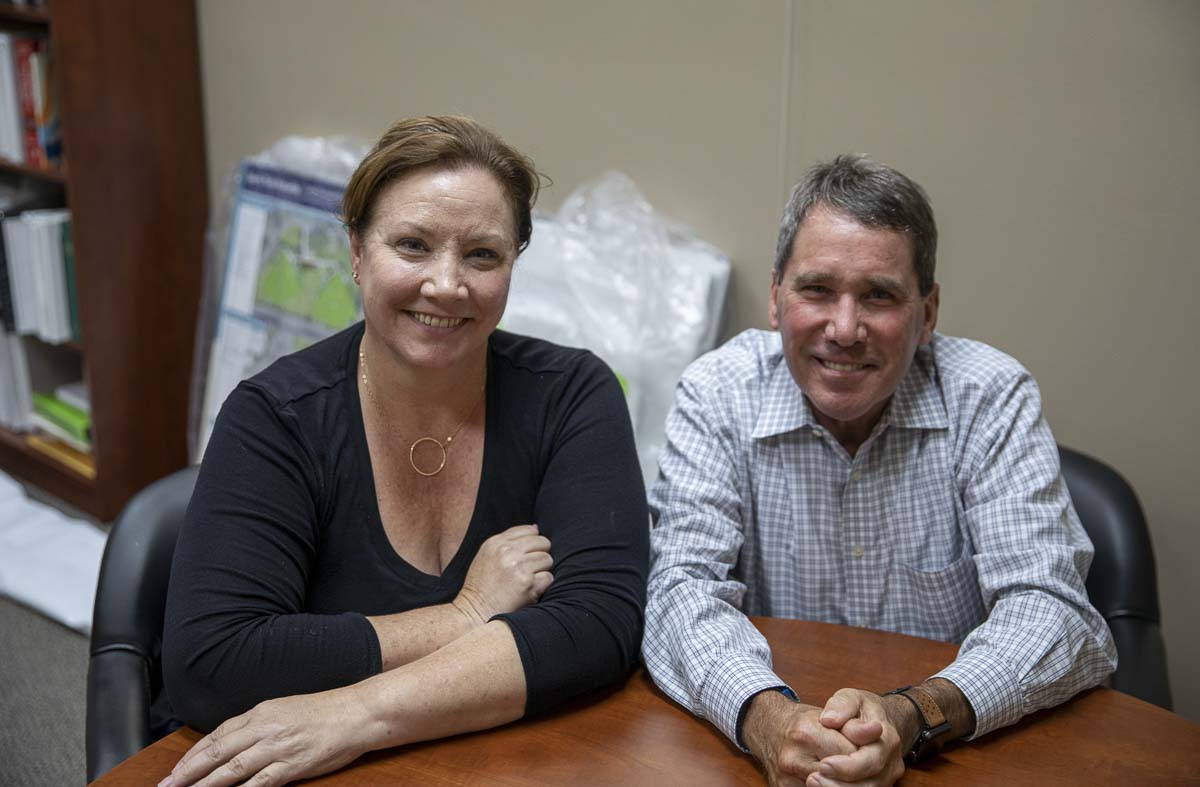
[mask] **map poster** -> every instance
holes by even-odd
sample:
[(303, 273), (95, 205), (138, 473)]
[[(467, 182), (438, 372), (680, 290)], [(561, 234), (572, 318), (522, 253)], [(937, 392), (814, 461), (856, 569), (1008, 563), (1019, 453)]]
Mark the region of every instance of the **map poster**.
[(359, 292), (351, 276), (349, 239), (338, 217), (342, 185), (255, 162), (243, 161), (234, 202), (219, 305), (210, 355), (196, 460), (202, 455), (222, 403), (240, 381), (254, 375), (278, 358), (305, 347), (350, 325), (362, 317)]

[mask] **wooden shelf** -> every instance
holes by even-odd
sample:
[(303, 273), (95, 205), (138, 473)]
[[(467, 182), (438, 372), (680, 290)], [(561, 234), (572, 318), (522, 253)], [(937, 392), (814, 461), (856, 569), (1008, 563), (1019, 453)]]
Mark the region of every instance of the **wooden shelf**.
[(187, 430), (194, 336), (200, 296), (207, 209), (207, 189), (196, 10), (192, 0), (60, 0), (42, 11), (0, 6), (0, 25), (37, 25), (50, 38), (65, 153), (71, 163), (65, 170), (42, 170), (1, 162), (0, 170), (61, 185), (71, 216), (81, 341), (67, 346), (79, 354), (90, 397), (96, 479), (90, 480), (25, 443), (23, 436), (0, 432), (0, 469), (22, 478), (102, 521), (111, 521), (135, 492), (188, 463)]
[(0, 4), (0, 22), (17, 23), (22, 25), (47, 26), (51, 23), (51, 14), (46, 8), (24, 8), (8, 5)]
[(0, 464), (9, 473), (40, 488), (80, 509), (87, 510), (95, 497), (95, 482), (47, 455), (29, 446), (23, 435), (0, 428)]
[(4, 158), (0, 158), (0, 171), (38, 179), (62, 185), (66, 185), (67, 179), (65, 173), (57, 168), (45, 168), (31, 167), (21, 163), (14, 162)]

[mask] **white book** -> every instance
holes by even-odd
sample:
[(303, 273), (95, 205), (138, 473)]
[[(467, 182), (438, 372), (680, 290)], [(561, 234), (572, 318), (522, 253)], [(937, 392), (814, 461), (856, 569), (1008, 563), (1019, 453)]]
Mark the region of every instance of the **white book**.
[(36, 285), (37, 316), (38, 320), (37, 335), (45, 341), (53, 343), (55, 334), (54, 328), (57, 321), (54, 305), (53, 278), (47, 262), (48, 250), (46, 246), (43, 222), (36, 220), (29, 211), (21, 217), (26, 227), (29, 246), (29, 262)]
[(36, 287), (26, 241), (27, 229), (20, 216), (3, 219), (2, 227), (5, 249), (10, 276), (10, 284), (16, 333), (36, 333), (38, 328), (37, 299)]
[(69, 340), (71, 336), (67, 290), (62, 256), (61, 235), (61, 225), (69, 218), (69, 212), (60, 209), (26, 211), (21, 217), (28, 227), (32, 250), (32, 257), (39, 284), (39, 334), (46, 342), (59, 343)]
[(24, 148), (22, 142), (22, 122), (13, 55), (12, 34), (0, 32), (0, 155), (16, 163), (25, 163)]
[(13, 430), (20, 431), (30, 429), (30, 417), (32, 413), (32, 389), (27, 358), (21, 336), (0, 330), (0, 340), (6, 344), (8, 349), (10, 391), (13, 395), (11, 403), (13, 406), (10, 412), (11, 422), (6, 425)]
[(90, 400), (86, 385), (83, 380), (58, 385), (54, 392), (56, 397), (61, 401), (85, 413), (90, 414)]
[(35, 252), (33, 246), (32, 227), (19, 216), (15, 221), (17, 228), (17, 254), (18, 266), (24, 268), (25, 296), (24, 310), (28, 327), (27, 333), (38, 334), (41, 323), (42, 286), (39, 268), (35, 263)]

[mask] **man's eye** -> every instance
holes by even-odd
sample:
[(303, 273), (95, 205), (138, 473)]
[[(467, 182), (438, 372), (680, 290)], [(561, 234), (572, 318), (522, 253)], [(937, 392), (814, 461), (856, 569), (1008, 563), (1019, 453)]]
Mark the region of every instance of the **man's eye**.
[(872, 290), (868, 294), (868, 299), (876, 301), (890, 301), (894, 300), (893, 294), (887, 290), (877, 288)]
[(493, 249), (483, 248), (476, 248), (469, 252), (467, 256), (475, 265), (483, 267), (491, 267), (498, 263), (501, 259), (501, 255)]
[(801, 288), (801, 292), (806, 295), (818, 297), (829, 295), (831, 291), (829, 288), (822, 285), (806, 285)]

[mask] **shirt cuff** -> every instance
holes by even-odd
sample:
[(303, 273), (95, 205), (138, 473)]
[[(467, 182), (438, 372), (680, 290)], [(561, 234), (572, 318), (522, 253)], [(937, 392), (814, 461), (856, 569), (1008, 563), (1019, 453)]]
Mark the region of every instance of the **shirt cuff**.
[(740, 655), (729, 658), (715, 658), (707, 679), (701, 690), (701, 702), (708, 719), (744, 752), (750, 753), (739, 738), (738, 724), (743, 706), (756, 694), (764, 690), (788, 687), (764, 662), (751, 656)]
[(951, 664), (934, 676), (947, 679), (960, 689), (972, 707), (976, 721), (975, 731), (965, 740), (973, 740), (994, 730), (1015, 723), (1024, 715), (1023, 693), (1017, 672), (1013, 670), (1004, 658), (984, 648), (975, 648), (960, 656)]

